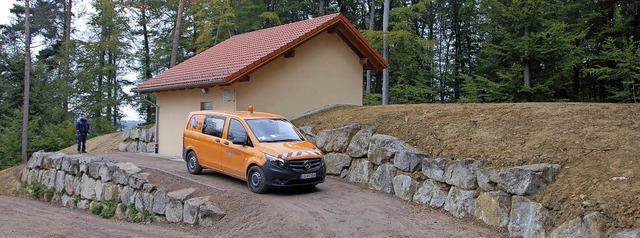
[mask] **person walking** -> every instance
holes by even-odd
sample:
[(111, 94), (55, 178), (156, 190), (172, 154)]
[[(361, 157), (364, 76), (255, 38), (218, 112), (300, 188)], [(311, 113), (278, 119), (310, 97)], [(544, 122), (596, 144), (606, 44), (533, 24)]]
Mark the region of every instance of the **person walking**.
[(80, 119), (76, 122), (76, 132), (78, 136), (78, 144), (77, 149), (78, 153), (86, 153), (86, 143), (87, 137), (90, 132), (90, 125), (87, 119), (85, 114), (82, 114)]

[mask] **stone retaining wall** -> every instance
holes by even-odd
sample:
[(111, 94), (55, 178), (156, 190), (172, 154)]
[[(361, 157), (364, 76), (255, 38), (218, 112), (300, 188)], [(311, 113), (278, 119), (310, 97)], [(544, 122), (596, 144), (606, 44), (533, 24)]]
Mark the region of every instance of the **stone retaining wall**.
[(156, 153), (156, 135), (155, 126), (146, 129), (142, 128), (135, 128), (128, 130), (123, 131), (122, 138), (123, 142), (119, 144), (119, 151), (126, 152), (139, 152)]
[[(536, 164), (504, 168), (482, 168), (483, 161), (474, 159), (434, 158), (430, 155), (420, 151), (395, 137), (376, 133), (375, 127), (353, 124), (344, 127), (321, 131), (317, 135), (312, 133), (312, 128), (307, 126), (299, 128), (307, 138), (318, 146), (325, 154), (324, 159), (327, 165), (327, 174), (331, 175), (381, 191), (395, 195), (401, 199), (444, 210), (456, 217), (474, 217), (489, 225), (507, 228), (511, 236), (534, 237), (603, 237), (607, 233), (604, 229), (602, 214), (597, 212), (580, 217), (552, 229), (545, 229), (545, 223), (550, 213), (542, 204), (530, 199), (532, 195), (544, 190), (547, 185), (554, 182), (560, 166), (556, 164)], [(615, 237), (633, 237), (640, 238), (640, 229), (617, 233)]]
[(146, 220), (164, 220), (174, 223), (180, 222), (192, 225), (210, 226), (224, 217), (225, 213), (213, 203), (210, 196), (192, 198), (193, 188), (187, 188), (175, 191), (171, 191), (148, 182), (149, 173), (145, 173), (138, 167), (131, 163), (117, 163), (105, 160), (101, 158), (55, 153), (36, 152), (31, 157), (26, 168), (22, 171), (20, 181), (32, 193), (36, 193), (35, 188), (46, 189), (51, 192), (43, 194), (42, 199), (48, 202), (60, 203), (63, 207), (93, 211), (95, 206), (102, 206), (106, 210), (109, 203), (115, 207), (115, 219), (139, 221)]

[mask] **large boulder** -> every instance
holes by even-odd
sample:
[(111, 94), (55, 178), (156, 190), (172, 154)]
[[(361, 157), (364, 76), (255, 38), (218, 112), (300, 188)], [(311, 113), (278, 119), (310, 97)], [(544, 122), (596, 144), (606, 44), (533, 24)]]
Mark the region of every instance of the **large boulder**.
[(340, 174), (344, 168), (345, 169), (349, 168), (352, 159), (348, 155), (340, 153), (330, 153), (324, 155), (324, 159), (327, 169), (326, 173), (328, 174), (335, 175), (340, 175)]
[(102, 161), (93, 161), (89, 163), (88, 168), (88, 173), (92, 178), (96, 179), (100, 179), (100, 169), (102, 166), (106, 166), (106, 163)]
[(80, 157), (79, 159), (78, 157), (79, 167), (79, 172), (82, 173), (89, 173), (89, 167), (91, 163), (101, 160), (100, 158), (92, 157)]
[(478, 187), (477, 180), (477, 171), (481, 168), (482, 162), (478, 160), (470, 159), (466, 159), (464, 160), (455, 160), (451, 161), (447, 164), (444, 176), (445, 176), (445, 182), (463, 189), (475, 189)]
[(426, 179), (420, 187), (413, 197), (413, 201), (422, 204), (427, 205), (438, 208), (443, 206), (445, 202), (448, 195), (449, 189), (450, 191), (450, 186), (444, 183), (441, 183), (431, 179)]
[(104, 186), (104, 183), (101, 182), (101, 180), (96, 180), (95, 185), (95, 191), (94, 189), (96, 195), (96, 199), (94, 200), (99, 201), (103, 199)]
[(107, 183), (103, 183), (103, 187), (102, 196), (105, 200), (109, 200), (111, 201), (116, 200), (114, 201), (119, 201), (119, 196), (117, 186), (114, 184), (109, 182)]
[(153, 194), (152, 194), (148, 192), (142, 192), (142, 197), (144, 209), (144, 211), (148, 212), (152, 214), (153, 214), (153, 208), (154, 200), (153, 202), (154, 197)]
[(476, 191), (472, 190), (467, 190), (459, 189), (458, 187), (452, 186), (447, 197), (444, 205), (444, 209), (449, 212), (455, 217), (460, 218), (468, 216), (472, 216), (475, 212), (476, 201), (475, 196)]
[(447, 165), (453, 159), (447, 158), (424, 158), (422, 164), (422, 173), (427, 177), (434, 180), (441, 182), (446, 182), (445, 174), (445, 170)]
[(138, 150), (138, 143), (139, 145), (138, 141), (134, 140), (134, 141), (129, 142), (127, 149), (128, 152), (137, 152)]
[(62, 162), (61, 166), (61, 170), (65, 171), (67, 173), (72, 175), (76, 175), (79, 171), (79, 162), (78, 158), (69, 157), (65, 157)]
[(544, 238), (546, 235), (544, 224), (548, 216), (548, 210), (541, 204), (522, 196), (512, 196), (512, 204), (510, 214), (510, 218), (508, 226), (509, 234), (512, 236), (521, 236), (525, 238)]
[(368, 158), (372, 163), (377, 165), (388, 162), (391, 160), (398, 151), (405, 150), (418, 151), (412, 147), (401, 140), (395, 137), (387, 135), (381, 134), (374, 134), (371, 138), (370, 144), (368, 150)]
[(368, 160), (364, 159), (354, 159), (350, 168), (349, 172), (347, 176), (347, 180), (351, 182), (359, 183), (363, 184), (369, 182), (369, 177), (370, 171), (372, 167), (370, 162)]
[(207, 227), (212, 225), (221, 219), (226, 215), (220, 208), (213, 203), (209, 201), (207, 201), (199, 207), (198, 215), (199, 225)]
[(113, 171), (115, 168), (114, 164), (111, 162), (109, 162), (100, 167), (98, 173), (100, 178), (102, 182), (108, 182), (112, 180)]
[(141, 212), (145, 211), (143, 196), (143, 192), (139, 190), (136, 190), (134, 193), (133, 199), (135, 208), (137, 211)]
[(356, 132), (360, 129), (360, 125), (356, 124), (353, 124), (339, 128), (327, 130), (323, 130), (316, 135), (316, 142), (318, 147), (323, 151), (328, 153), (332, 152), (336, 152), (343, 153), (345, 152), (352, 138)]
[(126, 141), (130, 139), (129, 138), (131, 134), (131, 130), (124, 130), (122, 136), (122, 141)]
[(314, 144), (316, 143), (315, 136), (315, 135), (312, 131), (312, 127), (310, 126), (303, 126), (298, 128), (299, 130), (308, 141)]
[(617, 238), (640, 238), (640, 228), (636, 228), (638, 229), (627, 230), (619, 232), (612, 236), (612, 237)]
[(156, 137), (155, 132), (156, 134), (155, 127), (156, 129), (155, 125), (147, 129), (147, 141), (150, 142), (154, 142), (156, 141)]
[(196, 190), (192, 188), (186, 188), (180, 190), (169, 192), (167, 195), (168, 202), (166, 204), (165, 211), (165, 215), (168, 222), (181, 222), (183, 218), (183, 202), (185, 198), (192, 194)]
[(399, 169), (406, 172), (415, 172), (422, 167), (422, 162), (425, 158), (430, 157), (426, 154), (422, 153), (411, 150), (403, 150), (396, 152), (394, 159), (394, 166)]
[(154, 194), (152, 210), (153, 213), (162, 215), (165, 214), (165, 207), (168, 199), (167, 198), (167, 193), (166, 189), (162, 188), (158, 188), (155, 192)]
[(136, 152), (143, 152), (143, 153), (147, 152), (147, 143), (143, 142), (139, 142), (138, 145), (138, 149), (137, 147), (138, 151)]
[(129, 147), (129, 144), (125, 142), (123, 142), (118, 145), (118, 150), (122, 152), (126, 152), (128, 147)]
[(376, 128), (372, 126), (366, 126), (356, 133), (351, 140), (349, 144), (346, 152), (350, 157), (355, 158), (359, 158), (367, 156), (368, 150), (370, 144), (371, 138), (376, 131)]
[(147, 130), (145, 129), (140, 129), (139, 132), (139, 140), (142, 142), (147, 142)]
[(75, 194), (74, 193), (75, 184), (74, 184), (76, 177), (72, 175), (68, 174), (66, 174), (64, 180), (64, 189), (67, 194), (71, 195)]
[(606, 232), (604, 228), (604, 218), (602, 214), (598, 212), (594, 212), (578, 218), (566, 222), (561, 225), (552, 231), (550, 237), (553, 238), (596, 238), (605, 237)]
[(146, 184), (148, 181), (148, 176), (151, 174), (147, 173), (138, 173), (131, 175), (129, 178), (129, 186), (130, 186), (135, 189), (141, 189), (145, 183)]
[(66, 155), (67, 154), (56, 152), (58, 153), (51, 153), (48, 157), (50, 158), (51, 162), (51, 168), (58, 170), (60, 171), (63, 160)]
[(395, 177), (396, 169), (391, 163), (386, 163), (379, 166), (376, 170), (371, 176), (369, 183), (372, 187), (378, 190), (393, 194), (394, 190), (393, 178)]
[(198, 214), (200, 206), (204, 204), (208, 201), (210, 200), (210, 196), (206, 196), (208, 197), (198, 197), (189, 199), (185, 201), (184, 200), (183, 215), (183, 222), (187, 224), (194, 225), (198, 223)]
[(41, 168), (41, 165), (43, 160), (46, 155), (47, 154), (43, 151), (38, 151), (33, 153), (27, 164), (27, 167), (31, 169)]
[(507, 168), (488, 168), (479, 170), (477, 176), (479, 185), (484, 191), (502, 190), (515, 195), (531, 195), (541, 191), (545, 188), (547, 184), (554, 182), (559, 166), (558, 164), (534, 164)]
[(418, 184), (415, 180), (409, 176), (404, 174), (400, 174), (402, 175), (398, 175), (393, 178), (393, 189), (396, 196), (404, 200), (411, 201), (413, 197), (415, 194)]
[(124, 186), (120, 192), (119, 193), (119, 197), (121, 202), (126, 205), (128, 206), (130, 205), (134, 205), (135, 201), (135, 190), (132, 188), (128, 186)]
[(509, 220), (509, 215), (511, 208), (512, 203), (510, 195), (502, 191), (494, 191), (492, 192), (487, 192), (483, 193), (477, 198), (475, 212), (474, 216), (489, 225), (501, 227), (507, 227)]
[(134, 128), (132, 129), (131, 129), (130, 133), (129, 138), (133, 140), (138, 140), (140, 135), (140, 130), (138, 128)]
[(113, 172), (112, 178), (115, 183), (122, 185), (127, 185), (129, 181), (129, 177), (132, 175), (137, 173), (141, 171), (141, 169), (134, 164), (129, 162), (122, 162), (111, 165), (114, 167), (110, 168)]
[(155, 142), (149, 142), (151, 143), (147, 143), (147, 145), (146, 152), (149, 153), (155, 153), (156, 147), (156, 146)]
[(96, 182), (97, 181), (92, 178), (90, 178), (87, 174), (83, 174), (82, 176), (81, 185), (81, 197), (84, 199), (94, 200), (96, 198), (95, 187)]
[(55, 191), (59, 193), (63, 191), (65, 187), (64, 185), (65, 181), (65, 175), (66, 175), (64, 171), (57, 171), (55, 177)]
[(64, 190), (67, 194), (72, 195), (75, 193), (75, 187), (76, 187), (75, 183), (77, 178), (74, 176), (70, 174), (65, 174), (64, 177)]

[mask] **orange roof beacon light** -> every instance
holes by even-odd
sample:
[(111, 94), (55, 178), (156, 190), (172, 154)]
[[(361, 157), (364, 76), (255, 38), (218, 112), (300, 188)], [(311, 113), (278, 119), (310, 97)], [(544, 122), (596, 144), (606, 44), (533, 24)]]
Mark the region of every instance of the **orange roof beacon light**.
[(248, 106), (248, 111), (251, 115), (254, 111), (254, 107), (252, 106)]

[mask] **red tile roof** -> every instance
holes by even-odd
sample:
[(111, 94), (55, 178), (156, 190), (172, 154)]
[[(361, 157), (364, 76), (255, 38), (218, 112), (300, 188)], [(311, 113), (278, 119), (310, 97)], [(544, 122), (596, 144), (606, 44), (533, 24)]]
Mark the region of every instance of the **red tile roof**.
[(389, 67), (387, 63), (348, 20), (343, 15), (336, 13), (315, 18), (238, 35), (232, 37), (198, 54), (144, 82), (135, 87), (132, 91), (146, 93), (210, 86), (217, 84), (230, 84), (291, 49), (323, 31), (335, 32), (362, 58), (368, 58), (368, 61), (364, 61), (364, 67), (368, 69), (381, 69)]

